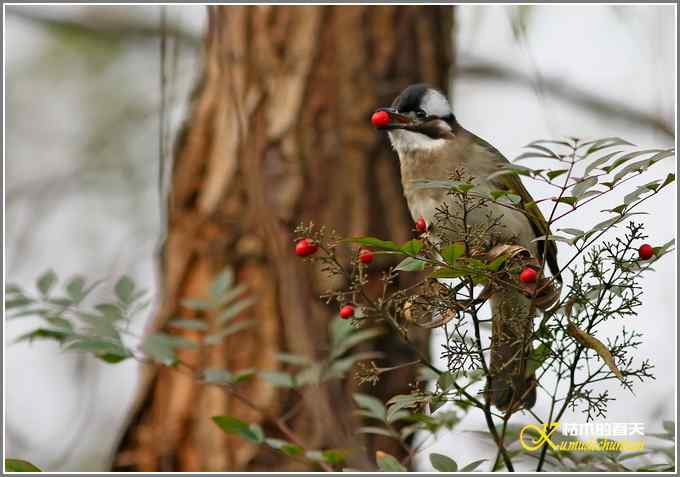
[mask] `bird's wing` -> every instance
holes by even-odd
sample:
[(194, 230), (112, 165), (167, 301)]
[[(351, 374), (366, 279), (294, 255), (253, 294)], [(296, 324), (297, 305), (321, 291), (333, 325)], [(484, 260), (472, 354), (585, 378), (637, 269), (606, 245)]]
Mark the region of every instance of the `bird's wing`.
[[(546, 220), (541, 211), (538, 207), (518, 176), (513, 174), (504, 174), (491, 179), (491, 183), (500, 190), (505, 190), (519, 196), (522, 199), (520, 204), (527, 214), (532, 228), (537, 237), (551, 235), (550, 229)], [(556, 242), (545, 240), (538, 242), (538, 249), (540, 254), (544, 255), (552, 274), (557, 280), (562, 281), (559, 271), (559, 266), (557, 260), (557, 251)], [(504, 155), (493, 146), (481, 138), (471, 133), (476, 143), (500, 159), (504, 163), (508, 164), (510, 163)]]

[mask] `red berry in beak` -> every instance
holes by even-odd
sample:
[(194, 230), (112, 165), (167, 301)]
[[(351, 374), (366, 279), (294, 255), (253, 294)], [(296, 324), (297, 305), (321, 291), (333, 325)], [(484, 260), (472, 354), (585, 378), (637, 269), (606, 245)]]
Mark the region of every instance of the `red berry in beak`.
[(371, 263), (373, 261), (374, 255), (373, 251), (367, 248), (362, 248), (359, 250), (358, 257), (359, 259), (362, 263), (367, 264)]
[(295, 249), (296, 255), (300, 257), (306, 257), (314, 254), (318, 250), (318, 246), (311, 239), (306, 238), (297, 242)]
[(384, 111), (377, 111), (372, 115), (371, 120), (372, 124), (377, 127), (383, 127), (387, 126), (390, 122), (390, 117), (388, 113)]
[(654, 251), (652, 246), (648, 244), (644, 244), (638, 249), (639, 254), (639, 258), (642, 260), (649, 260), (654, 255)]
[(537, 278), (537, 271), (534, 269), (529, 267), (525, 267), (522, 271), (519, 276), (520, 281), (523, 283), (529, 284), (531, 283), (535, 283)]
[(426, 222), (424, 218), (420, 217), (416, 222), (415, 225), (416, 229), (419, 233), (423, 233), (427, 231), (428, 227)]
[(340, 314), (341, 318), (346, 319), (351, 318), (354, 314), (354, 310), (353, 306), (349, 305), (344, 305), (340, 310)]

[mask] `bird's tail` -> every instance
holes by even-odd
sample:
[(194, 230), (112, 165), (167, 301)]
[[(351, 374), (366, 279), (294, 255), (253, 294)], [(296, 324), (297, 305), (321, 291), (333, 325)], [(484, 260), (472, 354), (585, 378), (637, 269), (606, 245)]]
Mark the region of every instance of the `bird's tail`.
[(492, 310), (492, 331), (489, 373), (486, 391), (489, 402), (500, 410), (513, 412), (521, 408), (529, 409), (536, 403), (536, 378), (533, 372), (527, 373), (528, 359), (532, 348), (531, 343), (531, 336), (533, 329), (533, 318), (531, 310), (531, 300), (519, 291), (510, 289), (498, 289), (490, 298)]

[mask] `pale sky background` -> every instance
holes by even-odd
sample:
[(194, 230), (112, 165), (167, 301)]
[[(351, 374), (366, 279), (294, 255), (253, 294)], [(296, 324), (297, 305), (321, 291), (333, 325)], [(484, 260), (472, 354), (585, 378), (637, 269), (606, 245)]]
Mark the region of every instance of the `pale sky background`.
[[(53, 267), (63, 278), (80, 272), (93, 279), (130, 274), (149, 289), (154, 287), (152, 261), (159, 221), (157, 192), (158, 39), (140, 37), (119, 41), (101, 41), (85, 49), (75, 36), (45, 31), (44, 21), (29, 20), (10, 14), (6, 18), (6, 279), (29, 286), (42, 271)], [(456, 49), (460, 66), (489, 61), (534, 78), (558, 79), (581, 90), (654, 114), (674, 125), (675, 101), (675, 7), (544, 6), (532, 8), (525, 42), (514, 39), (508, 6), (462, 6), (457, 9)], [(6, 454), (31, 460), (45, 470), (104, 470), (135, 388), (136, 365), (131, 361), (114, 366), (73, 354), (62, 354), (55, 344), (9, 345), (14, 338), (37, 324), (30, 320), (5, 323)], [(582, 137), (621, 136), (643, 147), (669, 147), (674, 143), (668, 136), (627, 121), (600, 115), (548, 95), (541, 99), (531, 87), (464, 76), (454, 78), (452, 92), (454, 110), (461, 124), (493, 143), (510, 158), (520, 155), (523, 146), (532, 140), (570, 135)], [(639, 355), (653, 360), (657, 379), (636, 387), (636, 397), (614, 386), (611, 390), (618, 399), (609, 405), (608, 422), (645, 422), (647, 432), (660, 432), (663, 419), (673, 419), (675, 383), (675, 259), (669, 256), (644, 280), (644, 304), (634, 326), (646, 335)], [(33, 7), (33, 13), (100, 24), (157, 26), (159, 7), (53, 7)], [(473, 415), (422, 453), (422, 470), (428, 470), (427, 454), (432, 451), (450, 455), (461, 464), (494, 456), (479, 438), (463, 431), (484, 428), (480, 417)], [(646, 224), (651, 243), (660, 244), (675, 237), (677, 211), (674, 186), (649, 202)], [(199, 59), (197, 49), (186, 45), (180, 48), (173, 124), (182, 118)], [(199, 38), (205, 19), (204, 7), (168, 7), (169, 23)], [(595, 210), (573, 215), (573, 222), (562, 224), (583, 229), (599, 221), (596, 211), (617, 203), (623, 192)], [(674, 159), (655, 165), (655, 178), (675, 170)], [(526, 183), (535, 198), (549, 193), (536, 183)], [(565, 416), (564, 421), (583, 422), (582, 416)], [(433, 352), (439, 354), (440, 341), (433, 339)], [(142, 318), (135, 325), (142, 330)]]

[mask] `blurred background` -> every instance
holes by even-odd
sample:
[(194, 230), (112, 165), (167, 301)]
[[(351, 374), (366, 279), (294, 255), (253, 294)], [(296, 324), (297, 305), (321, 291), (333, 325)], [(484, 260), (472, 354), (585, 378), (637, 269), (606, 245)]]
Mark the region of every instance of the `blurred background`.
[[(115, 278), (126, 272), (151, 291), (155, 286), (153, 258), (162, 224), (158, 190), (160, 91), (160, 6), (12, 6), (5, 9), (6, 68), (5, 119), (5, 225), (6, 281), (30, 286), (45, 269), (52, 268), (62, 277), (80, 273), (90, 278)], [(531, 140), (569, 135), (593, 137), (620, 136), (643, 147), (670, 147), (675, 143), (676, 63), (675, 6), (457, 6), (454, 29), (456, 66), (452, 74), (451, 100), (460, 123), (495, 145), (509, 158), (516, 157)], [(85, 355), (63, 353), (52, 343), (11, 344), (15, 338), (36, 325), (30, 320), (4, 322), (5, 433), (7, 455), (29, 459), (46, 471), (100, 471), (109, 469), (112, 448), (119, 436), (135, 389), (138, 367), (132, 360), (113, 367)], [(645, 422), (647, 432), (660, 432), (662, 419), (673, 419), (675, 390), (675, 261), (664, 259), (645, 280), (644, 304), (635, 326), (646, 336), (639, 355), (652, 359), (657, 379), (639, 387), (635, 396), (616, 388), (608, 422)], [(200, 71), (202, 37), (206, 23), (205, 7), (175, 6), (164, 8), (169, 36), (168, 137), (174, 134), (186, 113), (190, 91)], [(461, 463), (487, 457), (486, 442), (465, 430), (484, 428), (478, 416), (471, 416), (453, 432), (439, 437), (427, 450), (449, 454)], [(674, 186), (650, 202), (645, 222), (651, 243), (663, 243), (675, 237), (677, 214)], [(676, 169), (674, 159), (654, 166), (659, 177)], [(549, 192), (535, 183), (528, 184), (533, 196), (544, 196)], [(441, 337), (435, 333), (431, 349), (439, 356)], [(586, 229), (581, 213), (577, 223), (563, 225)], [(583, 422), (583, 417), (574, 414), (564, 421)], [(421, 470), (431, 469), (424, 451)], [(592, 211), (592, 225), (598, 221), (597, 208)], [(141, 332), (145, 320), (134, 324)]]

